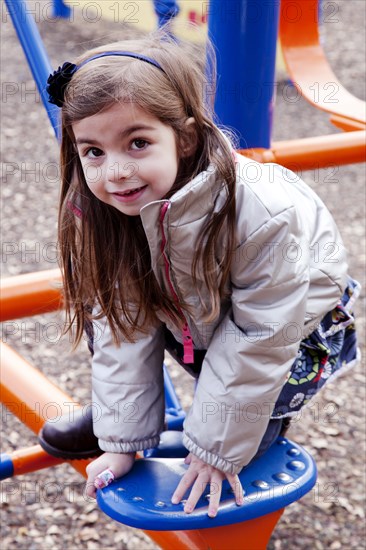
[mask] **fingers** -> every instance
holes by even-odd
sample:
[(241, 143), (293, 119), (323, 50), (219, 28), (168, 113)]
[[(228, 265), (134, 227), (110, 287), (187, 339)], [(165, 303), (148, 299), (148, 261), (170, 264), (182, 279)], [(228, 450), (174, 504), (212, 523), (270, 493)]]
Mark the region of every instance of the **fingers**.
[(218, 477), (217, 481), (212, 481), (210, 484), (209, 505), (208, 510), (208, 516), (212, 518), (216, 516), (218, 511), (222, 490), (222, 477)]
[(178, 504), (182, 499), (188, 489), (192, 484), (195, 480), (197, 476), (197, 472), (189, 469), (184, 475), (181, 479), (172, 497), (171, 502), (174, 504)]
[(104, 488), (114, 481), (115, 477), (114, 473), (113, 472), (110, 468), (108, 468), (96, 476), (96, 477), (94, 481), (94, 486), (98, 489)]
[(187, 513), (191, 513), (195, 508), (199, 500), (206, 489), (207, 485), (210, 484), (210, 494), (208, 495), (209, 499), (208, 514), (211, 517), (215, 517), (218, 511), (222, 488), (223, 473), (215, 469), (210, 475), (203, 473), (199, 474), (194, 483), (187, 501), (184, 506), (184, 511)]
[(244, 502), (244, 491), (239, 478), (238, 475), (228, 475), (227, 473), (226, 477), (232, 489), (235, 496), (235, 500), (237, 505), (241, 506)]
[(126, 474), (133, 466), (135, 455), (134, 453), (104, 453), (104, 454), (89, 464), (86, 469), (87, 476), (88, 476), (85, 489), (85, 494), (91, 498), (96, 498), (96, 490), (103, 488), (110, 484), (113, 480)]
[[(86, 467), (86, 472), (88, 476), (85, 488), (85, 493), (88, 497), (96, 499), (96, 491), (98, 487), (95, 483), (98, 475), (107, 469), (108, 463), (104, 464), (104, 460), (97, 459), (91, 463)], [(102, 455), (101, 459), (104, 459), (104, 455)]]
[(194, 471), (186, 473), (181, 480), (172, 497), (172, 503), (177, 504), (182, 500), (189, 487), (192, 486), (192, 488), (188, 498), (184, 505), (184, 511), (187, 513), (191, 513), (195, 508), (198, 502), (209, 483), (210, 489), (208, 513), (209, 517), (215, 517), (218, 511), (222, 488), (222, 482), (224, 475), (219, 470), (214, 469), (210, 472), (205, 471), (198, 474)]
[(218, 513), (222, 489), (222, 482), (226, 477), (235, 496), (235, 501), (238, 506), (244, 504), (244, 492), (238, 475), (226, 474), (217, 469), (206, 464), (199, 464), (195, 456), (191, 461), (188, 470), (180, 481), (172, 497), (172, 504), (178, 504), (182, 500), (188, 489), (192, 486), (191, 491), (184, 505), (184, 511), (187, 513), (192, 513), (205, 490), (208, 484), (210, 485), (210, 493), (206, 496), (209, 498), (208, 509), (208, 517), (215, 517)]
[[(115, 475), (112, 470), (109, 468), (104, 470), (95, 476), (93, 475), (88, 476), (88, 478), (85, 491), (87, 495), (92, 498), (96, 498), (96, 490), (101, 489), (107, 486), (114, 481)], [(94, 476), (94, 481), (93, 479)]]
[(185, 457), (184, 462), (187, 465), (191, 464), (192, 458), (192, 454), (190, 453)]
[(95, 499), (96, 497), (96, 490), (97, 490), (94, 484), (94, 479), (96, 478), (92, 477), (88, 476), (88, 478), (85, 487), (85, 495), (88, 497)]
[(189, 514), (193, 511), (197, 503), (204, 491), (206, 487), (209, 480), (206, 476), (199, 475), (194, 483), (191, 491), (187, 501), (184, 506), (184, 511)]

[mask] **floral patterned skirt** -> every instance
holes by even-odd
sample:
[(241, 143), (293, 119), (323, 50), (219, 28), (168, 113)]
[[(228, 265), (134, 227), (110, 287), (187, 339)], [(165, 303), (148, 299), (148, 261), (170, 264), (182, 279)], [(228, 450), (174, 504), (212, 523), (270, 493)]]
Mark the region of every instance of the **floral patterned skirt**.
[(272, 418), (282, 418), (296, 415), (301, 408), (309, 403), (310, 399), (329, 381), (333, 379), (347, 368), (353, 367), (359, 359), (354, 319), (352, 312), (354, 304), (360, 292), (360, 284), (351, 278), (341, 300), (333, 310), (327, 313), (315, 331), (302, 341), (296, 358), (288, 375), (287, 380), (279, 396), (272, 414)]

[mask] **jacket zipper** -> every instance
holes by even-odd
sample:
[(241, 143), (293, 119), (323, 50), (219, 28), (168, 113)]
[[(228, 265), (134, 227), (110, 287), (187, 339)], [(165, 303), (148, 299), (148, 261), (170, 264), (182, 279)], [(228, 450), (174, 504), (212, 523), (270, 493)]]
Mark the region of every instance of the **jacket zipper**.
[(165, 202), (162, 207), (160, 213), (160, 224), (162, 236), (161, 248), (161, 252), (164, 259), (165, 267), (165, 272), (169, 287), (176, 302), (179, 313), (184, 321), (184, 325), (182, 331), (183, 347), (184, 351), (183, 362), (186, 364), (190, 364), (194, 363), (194, 357), (193, 342), (191, 333), (183, 311), (182, 310), (179, 305), (179, 299), (171, 280), (170, 275), (170, 266), (168, 258), (165, 252), (167, 241), (164, 228), (164, 222), (165, 216), (169, 207), (170, 202)]

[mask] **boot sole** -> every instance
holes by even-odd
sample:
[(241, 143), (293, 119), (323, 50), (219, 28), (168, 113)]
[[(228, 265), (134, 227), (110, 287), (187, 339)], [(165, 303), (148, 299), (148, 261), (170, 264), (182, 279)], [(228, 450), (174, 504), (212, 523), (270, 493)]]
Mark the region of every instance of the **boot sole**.
[(48, 442), (44, 440), (41, 431), (38, 436), (38, 441), (40, 445), (48, 454), (57, 458), (62, 458), (68, 460), (78, 460), (96, 457), (101, 455), (104, 451), (99, 448), (92, 449), (85, 451), (77, 451), (79, 452), (72, 451), (68, 451), (62, 450), (52, 446)]

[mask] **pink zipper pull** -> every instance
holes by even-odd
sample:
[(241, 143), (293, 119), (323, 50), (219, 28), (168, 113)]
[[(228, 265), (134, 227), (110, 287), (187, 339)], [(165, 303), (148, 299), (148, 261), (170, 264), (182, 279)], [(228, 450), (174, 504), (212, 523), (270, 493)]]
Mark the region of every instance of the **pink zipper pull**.
[(183, 345), (184, 351), (183, 362), (186, 364), (190, 364), (194, 363), (194, 354), (193, 343), (191, 333), (187, 323), (185, 323), (185, 324), (182, 331), (183, 339)]

